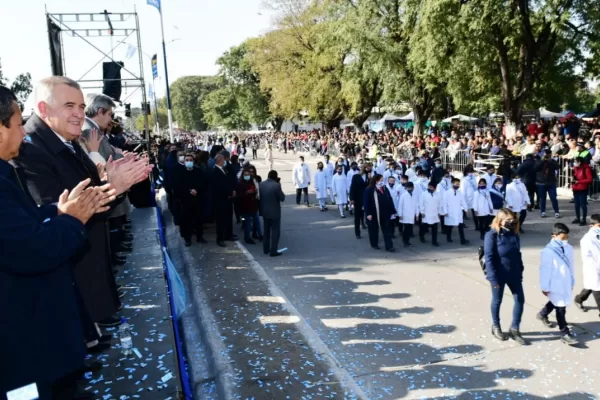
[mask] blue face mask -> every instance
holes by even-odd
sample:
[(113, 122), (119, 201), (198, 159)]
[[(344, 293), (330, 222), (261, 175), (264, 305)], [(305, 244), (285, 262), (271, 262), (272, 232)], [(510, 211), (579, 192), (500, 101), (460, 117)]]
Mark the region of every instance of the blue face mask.
[(243, 176), (243, 178), (245, 181), (249, 181), (251, 178), (251, 176)]
[(224, 161), (223, 167), (226, 167), (228, 163), (227, 161)]
[(185, 164), (186, 168), (190, 169), (193, 168), (193, 162), (191, 161), (186, 161)]

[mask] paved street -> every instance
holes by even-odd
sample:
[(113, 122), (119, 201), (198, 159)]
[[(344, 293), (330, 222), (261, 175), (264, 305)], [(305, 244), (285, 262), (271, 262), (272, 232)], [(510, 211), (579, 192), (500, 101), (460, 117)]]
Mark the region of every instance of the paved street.
[[(524, 283), (527, 302), (521, 331), (533, 344), (523, 348), (512, 341), (498, 342), (491, 337), (490, 290), (476, 259), (478, 236), (469, 220), (467, 234), (472, 243), (469, 247), (445, 243), (438, 249), (413, 241), (414, 247), (406, 250), (396, 238), (397, 253), (371, 250), (365, 231), (362, 240), (355, 239), (352, 218), (340, 219), (334, 206), (327, 213), (295, 204), (290, 175), (297, 156), (275, 152), (274, 168), (279, 171), (287, 197), (283, 209), (281, 248), (289, 248), (282, 257), (273, 258), (263, 255), (261, 245), (230, 244), (225, 250), (215, 246), (213, 227), (207, 232), (208, 245), (195, 245), (182, 252), (186, 267), (182, 274), (189, 287), (191, 307), (203, 327), (203, 336), (216, 361), (214, 374), (230, 398), (295, 399), (299, 398), (430, 399), (595, 399), (599, 394), (600, 322), (595, 307), (586, 314), (570, 306), (566, 316), (583, 345), (574, 348), (561, 344), (557, 330), (546, 329), (534, 317), (546, 300), (538, 288), (539, 251), (547, 243), (554, 218), (542, 219), (532, 215), (526, 223), (522, 243), (526, 270)], [(578, 242), (586, 228), (575, 227), (570, 240), (576, 246), (576, 291), (581, 288), (581, 269)], [(502, 311), (504, 329), (509, 329), (512, 299), (508, 289)], [(567, 200), (562, 200), (564, 221), (569, 223), (573, 215)], [(263, 160), (256, 164), (263, 179), (268, 174)], [(313, 175), (317, 159), (307, 157)], [(179, 238), (173, 237), (169, 240), (181, 246)], [(590, 206), (591, 212), (598, 209), (597, 203)], [(172, 253), (180, 253), (171, 244)]]

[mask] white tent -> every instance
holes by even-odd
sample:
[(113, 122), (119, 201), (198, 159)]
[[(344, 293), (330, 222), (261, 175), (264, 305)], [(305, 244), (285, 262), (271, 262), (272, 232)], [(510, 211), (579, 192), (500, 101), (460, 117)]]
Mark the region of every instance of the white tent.
[(548, 119), (557, 118), (561, 118), (564, 116), (560, 113), (556, 113), (548, 110), (542, 107), (540, 108), (539, 109), (539, 115), (541, 119)]
[(443, 120), (441, 121), (444, 123), (450, 123), (454, 120), (458, 120), (461, 122), (471, 122), (476, 121), (479, 119), (477, 118), (471, 117), (459, 114), (460, 115), (455, 115), (450, 117)]
[(414, 113), (411, 111), (410, 113), (399, 118), (403, 121), (414, 121)]
[(389, 114), (385, 114), (384, 117), (379, 120), (379, 122), (383, 123), (393, 121), (397, 121), (402, 119), (403, 118), (392, 114), (387, 113)]

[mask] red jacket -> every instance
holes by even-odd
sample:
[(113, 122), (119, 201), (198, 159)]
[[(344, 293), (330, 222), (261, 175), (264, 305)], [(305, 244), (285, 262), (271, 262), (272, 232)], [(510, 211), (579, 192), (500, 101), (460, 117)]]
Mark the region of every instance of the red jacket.
[(257, 212), (259, 207), (259, 203), (256, 197), (257, 195), (257, 189), (255, 185), (253, 180), (245, 181), (242, 177), (238, 184), (237, 189), (237, 193), (239, 201), (239, 212), (242, 214), (253, 214)]
[(587, 190), (589, 186), (593, 181), (592, 173), (591, 168), (589, 164), (582, 164), (578, 167), (573, 167), (573, 180), (577, 182), (572, 184), (572, 190), (577, 191)]

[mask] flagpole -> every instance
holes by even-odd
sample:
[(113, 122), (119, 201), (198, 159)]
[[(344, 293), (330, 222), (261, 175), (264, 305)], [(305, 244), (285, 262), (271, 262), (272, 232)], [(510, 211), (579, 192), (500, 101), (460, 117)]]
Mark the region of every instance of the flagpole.
[(162, 40), (163, 52), (164, 62), (165, 76), (166, 92), (168, 115), (169, 133), (171, 144), (174, 140), (173, 129), (172, 107), (171, 103), (169, 83), (168, 76), (167, 57), (166, 52), (166, 47), (164, 35), (163, 19), (162, 10), (162, 5), (159, 1), (160, 6), (159, 11), (160, 17), (160, 21)]

